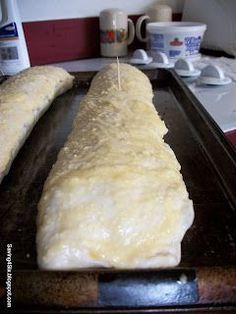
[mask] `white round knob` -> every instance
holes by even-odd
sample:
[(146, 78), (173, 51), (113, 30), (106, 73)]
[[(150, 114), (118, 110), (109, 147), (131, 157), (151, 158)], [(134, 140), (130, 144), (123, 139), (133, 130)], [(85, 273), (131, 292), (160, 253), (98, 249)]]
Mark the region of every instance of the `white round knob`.
[(178, 59), (175, 64), (175, 69), (178, 75), (183, 76), (181, 77), (186, 77), (197, 76), (201, 74), (200, 70), (195, 69), (191, 61), (184, 59)]
[(201, 73), (201, 76), (210, 77), (221, 79), (224, 79), (225, 77), (223, 70), (218, 66), (216, 65), (206, 65), (208, 66), (204, 67)]
[(129, 61), (129, 63), (134, 64), (147, 64), (151, 62), (153, 58), (148, 56), (146, 51), (142, 49), (138, 49), (134, 51), (133, 55)]
[(222, 69), (217, 65), (210, 64), (203, 68), (200, 79), (201, 83), (209, 85), (226, 85), (232, 82), (231, 78), (227, 77), (225, 77), (225, 75)]
[(145, 50), (141, 49), (138, 49), (134, 51), (133, 56), (134, 59), (139, 59), (144, 60), (144, 61), (148, 59), (148, 56)]

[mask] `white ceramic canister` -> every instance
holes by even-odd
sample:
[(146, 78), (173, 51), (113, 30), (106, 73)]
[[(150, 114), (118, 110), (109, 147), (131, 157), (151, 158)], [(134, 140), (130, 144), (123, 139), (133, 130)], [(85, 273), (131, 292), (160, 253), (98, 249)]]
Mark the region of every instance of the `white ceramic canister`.
[(100, 43), (101, 55), (105, 57), (127, 56), (128, 52), (128, 45), (131, 44), (134, 39), (135, 33), (135, 29), (132, 20), (128, 18), (127, 13), (122, 10), (118, 9), (106, 9), (101, 12), (99, 20), (100, 28)]
[(153, 22), (167, 22), (172, 21), (172, 10), (170, 6), (162, 4), (157, 4), (152, 6), (147, 10), (146, 15), (140, 16), (137, 21), (136, 26), (136, 35), (139, 40), (143, 42), (147, 42), (148, 39), (147, 36), (142, 36), (141, 31), (142, 26), (144, 22), (148, 23)]
[(147, 26), (147, 30), (148, 42), (151, 56), (155, 58), (156, 52), (162, 52), (166, 54), (169, 59), (173, 59), (186, 58), (193, 60), (198, 59), (200, 56), (199, 51), (203, 36), (206, 29), (206, 25), (201, 23), (187, 22), (157, 22), (153, 23), (149, 23)]

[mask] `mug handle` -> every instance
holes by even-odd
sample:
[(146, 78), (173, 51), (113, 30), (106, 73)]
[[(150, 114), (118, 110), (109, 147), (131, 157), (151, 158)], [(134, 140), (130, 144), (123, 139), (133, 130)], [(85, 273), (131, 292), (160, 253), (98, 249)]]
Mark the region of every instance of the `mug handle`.
[(135, 29), (133, 21), (129, 18), (128, 19), (128, 35), (129, 33), (128, 37), (127, 42), (128, 45), (132, 43), (134, 39), (135, 35)]
[(141, 32), (141, 26), (143, 22), (143, 21), (148, 20), (150, 20), (150, 17), (146, 15), (139, 17), (136, 24), (136, 35), (139, 40), (143, 42), (147, 42), (148, 39), (146, 35), (146, 37), (142, 37)]

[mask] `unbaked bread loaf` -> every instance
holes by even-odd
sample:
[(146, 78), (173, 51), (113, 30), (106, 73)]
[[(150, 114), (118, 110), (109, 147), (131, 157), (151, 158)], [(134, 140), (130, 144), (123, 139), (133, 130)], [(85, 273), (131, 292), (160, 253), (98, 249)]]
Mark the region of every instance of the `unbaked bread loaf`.
[(63, 69), (52, 66), (40, 66), (27, 69), (16, 75), (10, 78), (0, 85), (0, 182), (8, 172), (15, 157), (36, 123), (42, 115), (48, 108), (52, 102), (56, 97), (72, 87), (73, 81), (73, 77)]
[(93, 80), (88, 94), (83, 98), (79, 112), (75, 119), (73, 129), (46, 181), (40, 202), (37, 223), (37, 250), (39, 267), (45, 269), (77, 269), (83, 267), (148, 268), (170, 267), (178, 264), (181, 256), (180, 245), (186, 231), (192, 223), (194, 214), (192, 202), (189, 198), (180, 170), (180, 166), (173, 152), (163, 139), (163, 135), (167, 132), (164, 122), (160, 119), (152, 103), (152, 89), (148, 78), (134, 67), (124, 64), (120, 64), (121, 90), (119, 90), (117, 82), (117, 65), (113, 64), (104, 68)]

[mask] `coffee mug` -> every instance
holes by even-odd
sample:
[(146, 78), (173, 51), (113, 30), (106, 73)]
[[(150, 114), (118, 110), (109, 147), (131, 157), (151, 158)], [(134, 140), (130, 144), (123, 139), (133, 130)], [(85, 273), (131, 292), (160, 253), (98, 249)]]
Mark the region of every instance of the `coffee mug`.
[(158, 4), (149, 8), (146, 15), (139, 17), (136, 24), (136, 35), (139, 40), (143, 42), (147, 42), (148, 40), (147, 36), (145, 37), (142, 36), (141, 31), (142, 24), (144, 21), (151, 22), (167, 22), (172, 21), (172, 8), (167, 5)]
[(128, 45), (131, 44), (134, 39), (135, 33), (135, 28), (132, 20), (128, 18), (127, 14), (123, 11), (119, 9), (107, 9), (100, 12), (99, 24), (100, 26), (100, 43), (101, 55), (105, 57), (127, 56), (128, 52)]

